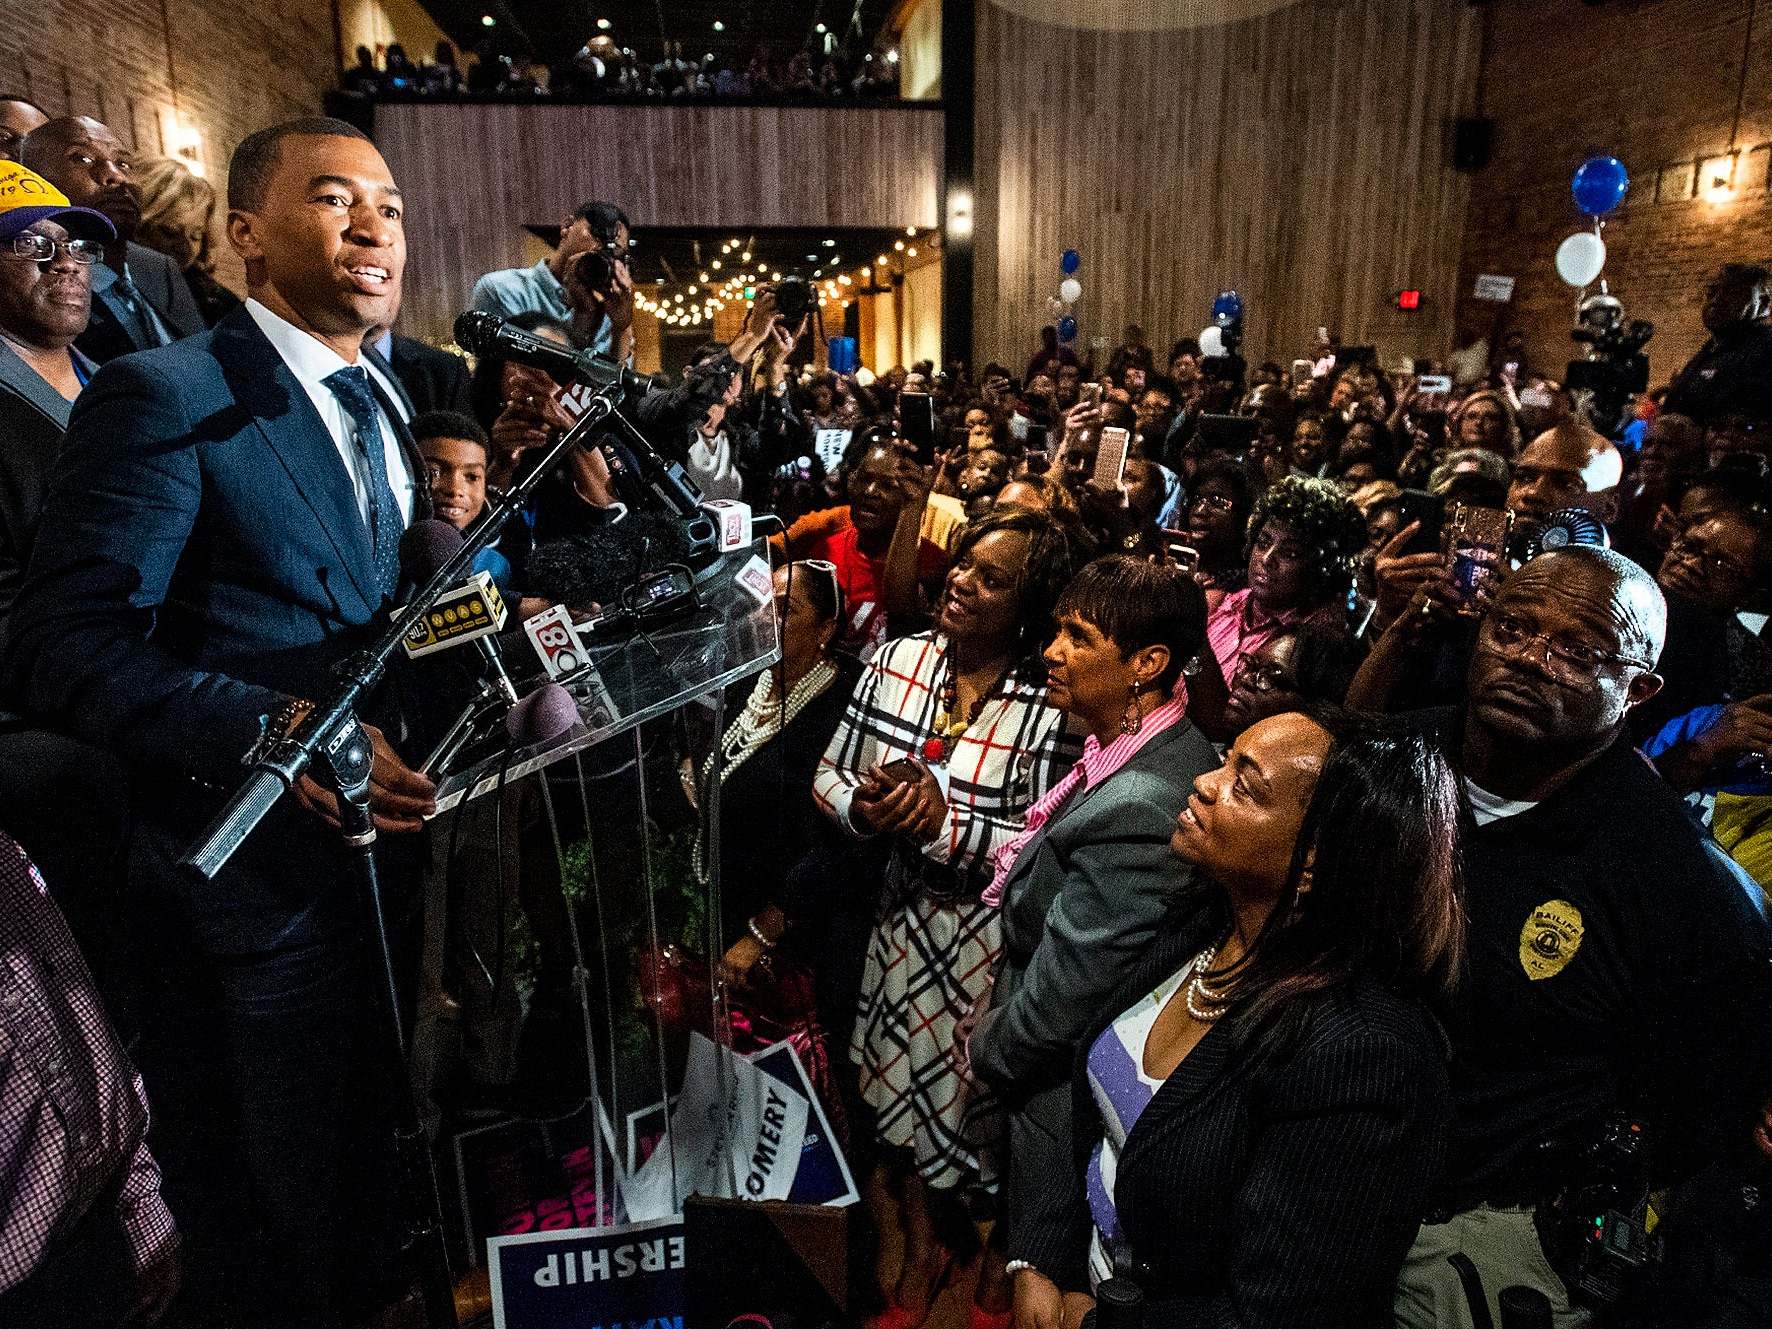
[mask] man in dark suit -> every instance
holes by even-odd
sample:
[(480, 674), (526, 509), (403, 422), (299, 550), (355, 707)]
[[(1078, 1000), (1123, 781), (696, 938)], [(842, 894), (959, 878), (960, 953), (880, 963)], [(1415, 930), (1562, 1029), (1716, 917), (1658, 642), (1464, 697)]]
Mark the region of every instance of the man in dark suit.
[[(254, 133), (237, 148), (229, 171), (229, 239), (245, 263), (249, 302), (210, 332), (104, 366), (78, 402), (50, 487), (30, 573), (13, 609), (6, 667), (31, 711), (119, 754), (152, 778), (136, 780), (136, 927), (154, 941), (158, 964), (145, 1004), (142, 1061), (159, 1120), (168, 1199), (188, 1232), (191, 1299), (228, 1325), (334, 1326), (384, 1291), (351, 1281), (390, 1275), (395, 1184), (385, 1098), (378, 1090), (368, 959), (359, 940), (362, 907), (331, 829), (332, 797), (308, 779), (265, 820), (212, 883), (187, 878), (174, 863), (241, 777), (240, 758), (267, 724), (283, 729), (332, 687), (333, 666), (385, 623), (403, 526), (429, 509), (395, 392), (361, 357), (361, 338), (397, 307), (405, 255), (400, 194), (372, 143), (345, 123), (315, 118)], [(383, 696), (365, 706), (375, 757), (369, 800), (383, 832), (418, 831), (435, 789), (403, 763), (386, 736), (400, 720)], [(382, 840), (379, 857), (394, 908), (413, 887), (411, 840)]]
[(101, 364), (131, 352), (161, 346), (205, 330), (204, 320), (184, 276), (169, 257), (132, 241), (141, 211), (140, 193), (132, 178), (133, 155), (104, 124), (88, 117), (62, 117), (49, 120), (29, 134), (20, 147), (20, 161), (50, 181), (74, 203), (105, 213), (117, 231), (108, 244), (104, 264), (94, 268), (91, 323), (79, 341), (80, 350)]
[(396, 334), (389, 330), (377, 330), (365, 343), (366, 349), (378, 356), (403, 388), (414, 416), (441, 410), (471, 414), (470, 393), (471, 373), (463, 356), (430, 345), (418, 339)]

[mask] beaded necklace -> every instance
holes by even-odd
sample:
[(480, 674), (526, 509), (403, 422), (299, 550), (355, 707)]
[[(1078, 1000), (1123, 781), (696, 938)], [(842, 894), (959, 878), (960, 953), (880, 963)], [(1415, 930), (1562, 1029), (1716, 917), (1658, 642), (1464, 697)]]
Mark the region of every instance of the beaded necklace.
[(941, 764), (947, 759), (955, 743), (978, 719), (984, 706), (1007, 676), (1007, 669), (988, 688), (981, 691), (974, 699), (964, 715), (958, 715), (958, 683), (950, 652), (943, 660), (943, 676), (939, 691), (940, 707), (934, 722), (935, 734), (923, 744), (923, 756), (932, 763)]

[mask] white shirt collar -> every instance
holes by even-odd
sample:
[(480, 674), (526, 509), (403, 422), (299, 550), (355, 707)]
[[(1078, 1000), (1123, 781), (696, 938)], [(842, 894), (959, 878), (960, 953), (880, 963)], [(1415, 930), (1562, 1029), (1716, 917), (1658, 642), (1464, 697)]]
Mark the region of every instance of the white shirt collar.
[(254, 298), (249, 298), (245, 303), (246, 310), (294, 374), (306, 384), (321, 385), (327, 377), (350, 364), (331, 347), (306, 331), (297, 327)]

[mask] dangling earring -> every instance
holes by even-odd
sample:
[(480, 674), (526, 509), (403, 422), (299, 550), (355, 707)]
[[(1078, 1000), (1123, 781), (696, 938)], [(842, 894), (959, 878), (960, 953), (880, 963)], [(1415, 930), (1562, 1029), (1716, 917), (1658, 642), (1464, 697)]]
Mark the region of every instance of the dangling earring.
[(1142, 726), (1143, 717), (1139, 704), (1139, 689), (1135, 685), (1130, 694), (1122, 717), (1121, 732), (1128, 735), (1138, 733)]

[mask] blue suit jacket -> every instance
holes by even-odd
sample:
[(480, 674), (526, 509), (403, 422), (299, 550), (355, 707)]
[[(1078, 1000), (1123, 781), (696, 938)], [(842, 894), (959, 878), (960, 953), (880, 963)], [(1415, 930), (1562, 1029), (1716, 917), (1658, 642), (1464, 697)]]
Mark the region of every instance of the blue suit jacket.
[[(374, 634), (383, 606), (372, 571), (368, 534), (341, 458), (306, 393), (243, 309), (206, 332), (167, 347), (124, 357), (103, 367), (77, 401), (50, 484), (30, 569), (10, 617), (5, 671), (28, 710), (118, 755), (145, 772), (146, 823), (162, 834), (150, 853), (168, 890), (192, 906), (192, 920), (210, 949), (252, 951), (304, 936), (325, 922), (312, 913), (332, 848), (322, 822), (284, 806), (215, 884), (205, 887), (174, 879), (171, 860), (242, 776), (240, 760), (283, 695), (324, 697), (339, 658)], [(364, 717), (399, 735), (397, 717), (370, 707)]]

